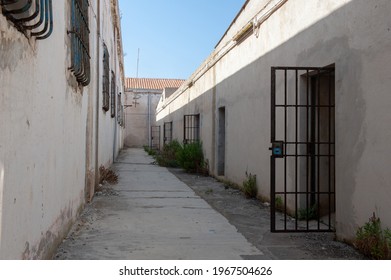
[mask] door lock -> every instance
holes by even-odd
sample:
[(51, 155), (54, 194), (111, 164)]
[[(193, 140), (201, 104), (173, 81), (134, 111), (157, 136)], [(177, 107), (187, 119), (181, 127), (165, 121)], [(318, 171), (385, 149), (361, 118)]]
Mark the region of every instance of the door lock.
[(284, 156), (284, 142), (282, 141), (276, 141), (272, 142), (272, 147), (268, 149), (272, 151), (272, 156), (276, 158), (283, 158)]

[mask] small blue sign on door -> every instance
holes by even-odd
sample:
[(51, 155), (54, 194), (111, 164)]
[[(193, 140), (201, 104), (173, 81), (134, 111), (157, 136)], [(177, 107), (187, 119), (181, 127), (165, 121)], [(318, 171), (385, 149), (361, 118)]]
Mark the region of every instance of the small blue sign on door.
[(280, 147), (275, 147), (273, 150), (273, 154), (276, 155), (282, 155), (282, 151)]
[(285, 142), (281, 141), (276, 141), (272, 143), (272, 156), (282, 158), (284, 153), (283, 150), (283, 143)]

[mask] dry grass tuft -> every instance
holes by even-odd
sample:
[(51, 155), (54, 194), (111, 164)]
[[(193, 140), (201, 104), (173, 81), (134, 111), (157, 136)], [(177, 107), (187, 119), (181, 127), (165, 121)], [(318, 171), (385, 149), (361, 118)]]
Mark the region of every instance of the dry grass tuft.
[(118, 176), (114, 171), (109, 168), (105, 168), (102, 164), (99, 169), (100, 173), (100, 178), (99, 182), (100, 184), (104, 184), (104, 182), (107, 182), (111, 184), (117, 184), (118, 182)]

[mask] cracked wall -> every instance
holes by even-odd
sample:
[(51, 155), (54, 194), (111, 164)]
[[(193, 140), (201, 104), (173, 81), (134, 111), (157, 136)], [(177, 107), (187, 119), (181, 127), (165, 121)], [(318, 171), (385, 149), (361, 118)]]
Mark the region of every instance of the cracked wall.
[[(123, 77), (120, 63), (121, 59), (117, 45), (121, 40), (119, 30), (115, 39), (112, 33), (115, 23), (120, 18), (113, 16), (110, 4), (106, 1), (92, 1), (89, 8), (90, 24), (91, 83), (85, 87), (79, 86), (69, 68), (70, 54), (69, 34), (70, 1), (53, 1), (53, 13), (54, 29), (50, 37), (44, 40), (37, 41), (22, 34), (0, 14), (0, 187), (0, 259), (35, 259), (50, 258), (56, 247), (61, 241), (85, 204), (93, 195), (95, 180), (95, 157), (97, 157), (97, 166), (110, 164), (122, 146), (122, 130), (119, 126), (116, 119), (104, 114), (100, 107), (96, 109), (97, 99), (101, 98), (102, 73), (97, 73), (97, 64), (103, 60), (98, 56), (97, 46), (105, 41), (112, 51), (111, 67), (117, 74), (117, 90), (123, 92)], [(98, 114), (102, 140), (99, 145), (98, 152), (95, 154), (96, 114)], [(97, 36), (97, 2), (101, 2), (101, 26), (104, 31)]]

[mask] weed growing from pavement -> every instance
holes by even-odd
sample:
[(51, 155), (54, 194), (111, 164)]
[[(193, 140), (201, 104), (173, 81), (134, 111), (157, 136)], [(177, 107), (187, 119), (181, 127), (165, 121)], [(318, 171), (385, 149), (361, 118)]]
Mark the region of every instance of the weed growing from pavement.
[(246, 172), (245, 174), (246, 176), (246, 178), (243, 182), (243, 191), (247, 198), (256, 198), (257, 196), (256, 176), (246, 171)]
[(169, 143), (164, 145), (162, 151), (153, 151), (152, 153), (148, 147), (144, 147), (145, 151), (150, 155), (154, 156), (158, 165), (166, 167), (180, 167), (186, 170), (186, 172), (193, 173), (197, 173), (205, 175), (209, 175), (208, 164), (204, 159), (202, 144), (200, 141), (182, 145), (176, 140), (174, 140)]
[(182, 149), (179, 152), (177, 156), (179, 162), (181, 167), (185, 169), (187, 172), (194, 173), (205, 173), (205, 164), (202, 146), (202, 143), (198, 141), (195, 142), (183, 145)]
[(275, 198), (275, 208), (280, 211), (283, 211), (284, 210), (284, 206), (282, 197), (277, 195)]
[(314, 205), (308, 208), (301, 208), (298, 210), (297, 217), (298, 220), (308, 220), (317, 219), (318, 217), (318, 208), (317, 204), (314, 204)]
[(148, 155), (152, 156), (156, 156), (157, 155), (157, 151), (145, 145), (144, 147), (143, 145), (144, 151), (145, 151), (149, 154)]
[(107, 182), (111, 184), (117, 184), (118, 182), (118, 175), (112, 169), (108, 168), (106, 168), (102, 165), (101, 167), (100, 165), (99, 171), (100, 175), (99, 184), (104, 184), (104, 182)]
[(374, 212), (373, 215), (368, 222), (358, 229), (356, 233), (356, 239), (354, 243), (357, 249), (365, 255), (370, 257), (374, 259), (391, 259), (391, 230), (387, 228), (388, 229), (382, 230), (380, 218), (376, 217)]
[(183, 148), (181, 144), (176, 140), (174, 140), (169, 143), (164, 145), (162, 151), (156, 155), (156, 160), (158, 164), (158, 165), (166, 167), (179, 167), (180, 165), (179, 160), (178, 162), (178, 157), (181, 152)]
[(209, 188), (205, 191), (205, 194), (209, 194), (208, 195), (213, 193), (213, 189)]

